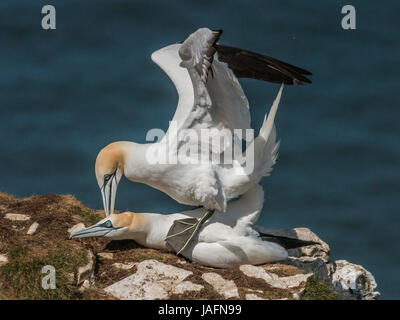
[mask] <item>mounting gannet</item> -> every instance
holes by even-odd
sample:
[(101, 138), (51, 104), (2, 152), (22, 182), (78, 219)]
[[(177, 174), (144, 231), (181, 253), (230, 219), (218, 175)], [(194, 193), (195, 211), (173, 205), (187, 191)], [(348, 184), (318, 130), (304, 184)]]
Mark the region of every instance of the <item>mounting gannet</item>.
[[(264, 203), (264, 192), (260, 186), (256, 185), (239, 199), (229, 202), (225, 213), (217, 211), (201, 226), (199, 232), (181, 254), (190, 260), (208, 266), (220, 268), (230, 268), (243, 264), (260, 264), (279, 261), (287, 259), (287, 252), (284, 247), (291, 248), (315, 244), (317, 243), (313, 242), (281, 237), (259, 233), (253, 227), (259, 216)], [(71, 234), (71, 238), (96, 237), (101, 237), (119, 240), (128, 239), (134, 240), (141, 245), (146, 247), (173, 251), (166, 240), (170, 229), (176, 221), (190, 222), (201, 217), (203, 213), (201, 207), (194, 210), (171, 214), (141, 213), (126, 212), (118, 214), (114, 213), (92, 226)]]
[[(223, 31), (214, 31), (202, 27), (192, 34), (181, 44), (172, 44), (153, 53), (151, 58), (169, 77), (176, 87), (179, 97), (177, 108), (166, 134), (159, 142), (144, 144), (123, 141), (109, 144), (99, 152), (96, 160), (95, 171), (98, 184), (101, 191), (106, 216), (113, 214), (118, 183), (123, 175), (130, 181), (144, 183), (164, 192), (181, 204), (205, 207), (205, 213), (191, 228), (192, 232), (188, 237), (181, 249), (185, 247), (198, 229), (216, 210), (222, 212), (226, 210), (228, 201), (241, 195), (270, 173), (275, 162), (278, 148), (274, 120), (284, 84), (312, 82), (303, 75), (311, 73), (295, 66), (249, 51), (216, 44)], [(250, 122), (249, 104), (236, 76), (258, 79), (283, 84), (268, 115), (265, 119), (259, 134), (245, 150), (254, 150), (254, 158), (243, 160), (242, 146), (242, 139), (236, 131), (251, 129)], [(149, 155), (169, 155), (178, 153), (180, 161), (151, 162)], [(208, 140), (191, 139), (193, 132), (201, 138), (202, 130), (209, 130), (213, 143)], [(222, 163), (217, 161), (232, 153), (232, 163)], [(222, 147), (214, 143), (222, 138), (229, 141)]]

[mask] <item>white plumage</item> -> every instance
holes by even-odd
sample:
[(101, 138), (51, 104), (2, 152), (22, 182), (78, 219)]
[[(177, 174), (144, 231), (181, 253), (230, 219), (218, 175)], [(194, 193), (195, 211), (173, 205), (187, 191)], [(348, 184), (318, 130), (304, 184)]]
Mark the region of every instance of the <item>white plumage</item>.
[[(222, 268), (230, 268), (243, 264), (259, 264), (283, 260), (287, 258), (287, 252), (283, 247), (275, 243), (262, 240), (258, 232), (253, 229), (263, 206), (264, 198), (264, 192), (260, 186), (256, 185), (239, 199), (229, 202), (226, 213), (217, 212), (207, 221), (203, 224), (196, 240), (191, 242), (185, 252), (185, 256), (191, 260), (207, 266)], [(131, 239), (146, 247), (158, 249), (170, 250), (165, 239), (171, 226), (176, 220), (202, 216), (202, 209), (197, 209), (178, 213), (165, 215), (152, 213), (145, 213), (141, 214), (129, 212), (118, 214), (113, 214), (93, 226), (77, 232), (71, 235), (72, 238), (99, 236), (114, 239)]]
[[(270, 173), (275, 162), (278, 146), (274, 124), (274, 120), (281, 96), (282, 86), (269, 115), (265, 119), (259, 135), (249, 147), (254, 147), (254, 163), (253, 170), (246, 172), (243, 164), (239, 159), (245, 155), (233, 153), (232, 162), (227, 164), (220, 160), (233, 151), (242, 151), (242, 142), (237, 130), (250, 129), (250, 117), (248, 101), (236, 77), (226, 64), (218, 61), (216, 52), (211, 67), (211, 71), (205, 83), (197, 71), (196, 64), (202, 62), (197, 58), (188, 58), (189, 64), (184, 64), (180, 54), (183, 45), (188, 48), (185, 53), (187, 57), (208, 49), (208, 47), (197, 48), (207, 42), (198, 41), (196, 35), (201, 35), (204, 39), (203, 32), (212, 38), (213, 34), (209, 29), (199, 29), (196, 33), (191, 35), (183, 44), (175, 44), (159, 50), (152, 54), (153, 61), (163, 69), (173, 82), (179, 95), (179, 100), (177, 108), (172, 120), (174, 124), (174, 131), (170, 127), (161, 142), (151, 145), (152, 153), (161, 155), (175, 153), (180, 155), (178, 163), (162, 165), (162, 174), (157, 175), (157, 181), (141, 181), (163, 191), (180, 203), (190, 205), (201, 205), (208, 209), (215, 209), (221, 211), (225, 211), (227, 201), (244, 193), (255, 184), (264, 176)], [(188, 139), (186, 132), (196, 132), (198, 137), (202, 138), (201, 129), (208, 129), (211, 136), (207, 141), (192, 139)], [(128, 179), (135, 180), (135, 173), (129, 171), (124, 173)], [(222, 141), (226, 142), (219, 145), (212, 143)], [(186, 154), (185, 150), (192, 151)]]
[[(285, 259), (287, 255), (283, 247), (273, 242), (263, 241), (252, 226), (257, 219), (263, 204), (263, 191), (258, 184), (261, 178), (270, 174), (276, 161), (279, 144), (276, 139), (276, 132), (274, 121), (283, 89), (283, 84), (312, 82), (304, 76), (308, 71), (275, 59), (245, 50), (217, 44), (221, 32), (202, 28), (193, 33), (181, 44), (174, 44), (152, 53), (152, 59), (169, 77), (176, 87), (179, 97), (178, 105), (167, 132), (159, 142), (144, 144), (130, 142), (115, 142), (100, 151), (96, 160), (96, 177), (103, 196), (103, 202), (107, 218), (98, 224), (74, 235), (74, 237), (103, 236), (118, 239), (133, 239), (147, 247), (170, 249), (204, 265), (219, 267), (230, 267), (244, 263), (258, 264)], [(194, 210), (169, 215), (124, 213), (113, 215), (117, 186), (123, 175), (131, 181), (144, 183), (164, 192), (181, 204), (205, 207)], [(235, 75), (283, 83), (256, 139), (252, 137), (245, 151), (242, 150), (242, 138), (247, 140), (251, 122), (248, 101)], [(240, 196), (239, 200), (228, 202)]]
[[(271, 171), (276, 159), (278, 148), (274, 120), (281, 96), (283, 84), (268, 115), (263, 124), (259, 136), (254, 139), (244, 153), (242, 149), (242, 138), (249, 137), (243, 133), (251, 128), (249, 106), (247, 99), (235, 75), (279, 83), (296, 84), (311, 83), (306, 77), (310, 72), (281, 61), (249, 51), (217, 44), (221, 31), (213, 31), (202, 27), (192, 34), (181, 44), (174, 44), (161, 49), (152, 54), (152, 59), (169, 77), (176, 87), (179, 97), (178, 105), (167, 132), (160, 142), (142, 144), (131, 142), (115, 142), (105, 147), (99, 152), (96, 162), (96, 178), (102, 193), (104, 208), (107, 216), (113, 212), (117, 187), (122, 175), (134, 182), (144, 183), (164, 192), (181, 204), (202, 206), (212, 213), (212, 210), (225, 211), (228, 201), (245, 193)], [(201, 135), (207, 128), (208, 138)], [(254, 151), (254, 157), (250, 160), (248, 155)]]

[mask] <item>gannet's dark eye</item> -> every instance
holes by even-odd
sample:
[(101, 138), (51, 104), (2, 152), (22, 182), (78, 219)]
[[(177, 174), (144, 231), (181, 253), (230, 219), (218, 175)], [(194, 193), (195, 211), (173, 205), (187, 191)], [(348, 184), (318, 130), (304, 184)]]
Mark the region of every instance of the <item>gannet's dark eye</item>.
[(108, 220), (102, 224), (102, 226), (108, 228), (112, 228), (113, 226), (111, 221), (109, 220)]

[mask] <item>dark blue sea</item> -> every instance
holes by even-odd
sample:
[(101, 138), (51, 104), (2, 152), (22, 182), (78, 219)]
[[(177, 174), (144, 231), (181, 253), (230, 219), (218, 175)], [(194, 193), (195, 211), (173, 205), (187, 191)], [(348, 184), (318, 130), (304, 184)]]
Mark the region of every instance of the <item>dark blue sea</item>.
[[(277, 117), (277, 127), (281, 143), (279, 160), (271, 176), (262, 181), (266, 191), (266, 203), (259, 223), (270, 228), (309, 227), (331, 245), (332, 259), (345, 259), (364, 266), (375, 275), (383, 299), (400, 299), (400, 213), (400, 135), (399, 76), (400, 68), (399, 23), (400, 3), (396, 1), (350, 1), (356, 8), (356, 30), (343, 30), (341, 26), (341, 9), (348, 1), (178, 1), (78, 0), (29, 1), (1, 0), (0, 8), (0, 190), (21, 197), (45, 193), (72, 194), (90, 207), (102, 208), (101, 198), (94, 175), (94, 162), (99, 149), (111, 142), (121, 140), (144, 142), (147, 131), (153, 128), (167, 129), (169, 120), (175, 111), (177, 95), (170, 79), (150, 60), (150, 54), (161, 47), (183, 40), (196, 29), (204, 26), (224, 30), (221, 43), (245, 48), (272, 56), (312, 71), (313, 85), (286, 87)], [(121, 182), (117, 197), (116, 209), (140, 212), (173, 212), (185, 208), (164, 194), (145, 185), (125, 182)], [(250, 102), (253, 126), (258, 129), (278, 90), (279, 85), (243, 79), (242, 84)], [(50, 3), (56, 7), (56, 30), (42, 30), (41, 25), (41, 7)]]

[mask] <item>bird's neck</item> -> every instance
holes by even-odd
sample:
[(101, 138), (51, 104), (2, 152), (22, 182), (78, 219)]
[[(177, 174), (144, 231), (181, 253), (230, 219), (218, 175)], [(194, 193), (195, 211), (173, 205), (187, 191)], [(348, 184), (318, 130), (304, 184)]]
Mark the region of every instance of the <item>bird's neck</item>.
[(133, 240), (134, 240), (141, 245), (146, 247), (158, 249), (166, 249), (166, 244), (165, 239), (172, 224), (170, 222), (165, 215), (159, 214), (148, 213), (144, 214), (140, 214), (136, 213), (136, 219), (140, 219), (141, 226), (139, 231), (137, 228), (132, 235)]
[(157, 181), (162, 173), (163, 167), (152, 162), (151, 155), (153, 151), (151, 148), (157, 147), (159, 143), (142, 144), (134, 143), (125, 151), (124, 158), (124, 174), (127, 179), (131, 181), (144, 183), (152, 185), (152, 183)]

